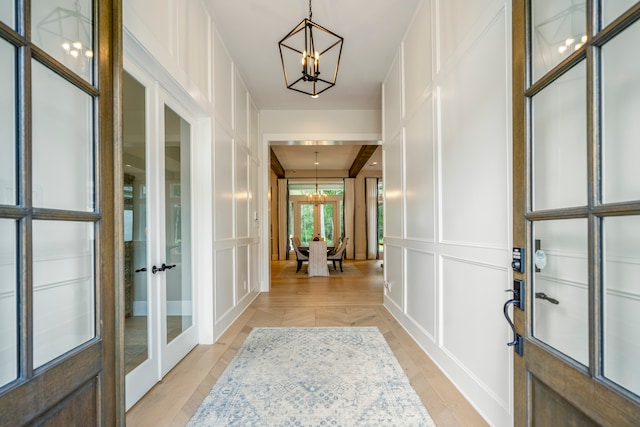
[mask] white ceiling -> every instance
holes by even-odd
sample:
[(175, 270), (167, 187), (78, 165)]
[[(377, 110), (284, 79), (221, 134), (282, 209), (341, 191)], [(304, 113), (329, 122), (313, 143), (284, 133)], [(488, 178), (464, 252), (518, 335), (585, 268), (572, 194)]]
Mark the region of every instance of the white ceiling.
[(313, 21), (344, 38), (342, 54), (336, 85), (314, 99), (286, 88), (281, 64), (278, 42), (303, 19), (308, 17), (309, 4), (307, 0), (206, 0), (214, 16), (214, 23), (256, 104), (259, 109), (352, 109), (379, 110), (381, 105), (381, 84), (388, 70), (404, 34), (420, 0), (312, 0)]
[[(275, 142), (271, 147), (288, 175), (293, 177), (297, 171), (310, 170), (315, 168), (315, 152), (318, 152), (318, 171), (348, 171), (364, 142), (351, 142), (344, 144), (336, 143), (338, 144), (310, 145), (299, 144), (295, 145), (285, 145)], [(362, 171), (369, 171), (373, 172), (382, 170), (382, 151), (379, 146), (362, 169)]]
[[(377, 110), (381, 109), (381, 85), (420, 0), (312, 0), (313, 21), (344, 38), (342, 54), (336, 85), (315, 99), (286, 88), (281, 64), (278, 42), (304, 18), (308, 18), (309, 0), (206, 0), (213, 14), (215, 29), (221, 36), (259, 110), (348, 110), (352, 109)], [(359, 150), (361, 144), (376, 143), (364, 141), (357, 145), (315, 141), (316, 147), (295, 145), (302, 142), (292, 142), (272, 147), (285, 170), (313, 169), (313, 151), (319, 150), (320, 170), (348, 170)], [(363, 169), (381, 169), (381, 153), (379, 148)]]

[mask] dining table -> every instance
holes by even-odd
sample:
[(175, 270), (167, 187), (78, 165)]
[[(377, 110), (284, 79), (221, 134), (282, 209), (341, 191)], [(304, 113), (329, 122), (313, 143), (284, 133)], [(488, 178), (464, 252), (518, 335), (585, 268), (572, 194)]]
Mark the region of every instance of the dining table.
[(327, 242), (323, 240), (321, 241), (311, 241), (309, 244), (309, 256), (307, 272), (310, 277), (317, 276), (329, 276), (329, 271), (327, 263)]

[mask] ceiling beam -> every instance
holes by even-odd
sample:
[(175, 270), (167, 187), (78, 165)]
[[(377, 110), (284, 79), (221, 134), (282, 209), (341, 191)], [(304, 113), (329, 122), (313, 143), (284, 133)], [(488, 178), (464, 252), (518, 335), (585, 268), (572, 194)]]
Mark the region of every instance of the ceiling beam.
[(360, 149), (349, 170), (349, 178), (355, 178), (361, 170), (366, 164), (370, 157), (371, 157), (378, 147), (378, 145), (363, 145)]
[(276, 155), (272, 148), (270, 146), (270, 159), (271, 169), (275, 174), (278, 178), (285, 178), (285, 171), (279, 160)]

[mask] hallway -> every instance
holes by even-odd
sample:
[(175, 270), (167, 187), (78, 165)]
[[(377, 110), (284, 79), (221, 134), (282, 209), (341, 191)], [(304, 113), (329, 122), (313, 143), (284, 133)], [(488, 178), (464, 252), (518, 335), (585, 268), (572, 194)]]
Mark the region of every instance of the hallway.
[(381, 261), (346, 261), (345, 266), (350, 265), (355, 273), (308, 279), (302, 272), (297, 275), (284, 274), (283, 269), (295, 261), (279, 261), (271, 263), (271, 291), (260, 295), (215, 344), (198, 346), (140, 401), (127, 414), (127, 426), (183, 426), (201, 403), (253, 327), (366, 326), (377, 326), (383, 334), (420, 397), (438, 426), (481, 426), (487, 424), (387, 311), (382, 305), (383, 295), (383, 281)]

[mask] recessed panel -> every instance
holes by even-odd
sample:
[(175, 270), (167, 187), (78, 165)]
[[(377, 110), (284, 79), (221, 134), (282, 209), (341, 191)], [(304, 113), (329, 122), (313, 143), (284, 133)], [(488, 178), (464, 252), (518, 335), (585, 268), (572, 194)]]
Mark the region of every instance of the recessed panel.
[(234, 283), (234, 264), (233, 249), (216, 250), (215, 257), (215, 293), (214, 297), (216, 322), (222, 320), (227, 312), (233, 308), (235, 304), (234, 299), (234, 286), (231, 285)]
[(417, 13), (414, 21), (408, 32), (403, 44), (404, 80), (404, 88), (405, 110), (409, 115), (418, 104), (427, 87), (431, 84), (432, 78), (432, 35), (433, 27), (431, 21), (431, 1), (423, 1)]
[(384, 135), (383, 135), (385, 142), (390, 140), (399, 129), (401, 118), (401, 84), (400, 63), (398, 55), (391, 65), (390, 70), (383, 85), (383, 96), (384, 106), (383, 104)]
[(238, 144), (236, 147), (236, 155), (235, 159), (236, 163), (235, 173), (236, 179), (235, 197), (236, 203), (236, 211), (237, 237), (244, 237), (248, 236), (249, 232), (248, 224), (249, 220), (249, 214), (248, 210), (249, 202), (248, 173), (248, 165), (249, 159), (244, 148)]
[(404, 309), (404, 299), (403, 248), (391, 245), (385, 245), (385, 261), (384, 265), (385, 271), (385, 295), (393, 301), (400, 309)]
[(406, 189), (405, 193), (406, 203), (406, 238), (434, 241), (435, 237), (435, 181), (436, 167), (434, 155), (433, 119), (432, 99), (428, 98), (418, 110), (406, 127), (406, 152), (411, 154), (406, 157)]
[(246, 88), (236, 72), (235, 97), (235, 107), (234, 128), (237, 136), (243, 145), (248, 145), (247, 136), (248, 119), (247, 115), (248, 111), (247, 107), (248, 103), (248, 93)]
[(216, 34), (214, 37), (214, 97), (215, 101), (216, 115), (227, 127), (232, 128), (233, 83), (232, 74), (232, 62), (225, 49), (220, 37)]
[(210, 93), (210, 71), (209, 66), (210, 62), (211, 18), (202, 1), (188, 1), (186, 2), (176, 2), (179, 9), (179, 14), (180, 18), (178, 30), (179, 56), (182, 69), (186, 71), (189, 76), (191, 81), (195, 83), (202, 94), (208, 98)]
[(392, 237), (398, 237), (402, 236), (403, 212), (402, 172), (403, 168), (402, 163), (402, 151), (401, 138), (399, 137), (391, 143), (383, 145), (384, 169), (384, 196), (385, 200), (384, 213), (385, 235)]
[(214, 200), (214, 214), (215, 236), (216, 240), (232, 238), (234, 235), (234, 189), (233, 142), (232, 138), (226, 133), (222, 127), (218, 125), (215, 131), (214, 157), (215, 161), (214, 176), (215, 199)]
[(407, 313), (433, 340), (435, 336), (436, 314), (439, 311), (436, 296), (435, 258), (433, 254), (411, 250), (407, 250), (406, 255), (406, 272)]
[[(473, 261), (445, 258), (441, 262), (441, 276), (440, 291), (442, 295), (441, 330), (443, 347), (470, 372), (474, 373), (481, 386), (498, 399), (499, 403), (506, 408), (510, 399), (510, 385), (509, 376), (505, 374), (513, 354), (512, 348), (505, 345), (514, 338), (503, 315), (503, 305), (507, 298), (505, 291), (509, 277), (508, 272), (504, 269), (481, 265)], [(478, 313), (481, 306), (483, 315), (470, 317), (470, 313)]]
[(248, 265), (248, 246), (240, 246), (236, 248), (236, 275), (237, 301), (241, 300), (248, 292), (249, 288)]
[(440, 146), (441, 160), (442, 240), (476, 245), (506, 246), (508, 229), (509, 183), (511, 179), (511, 168), (509, 160), (510, 140), (508, 132), (507, 84), (510, 65), (505, 62), (504, 16), (496, 20), (484, 35), (443, 83), (439, 93), (441, 124), (441, 137)]

